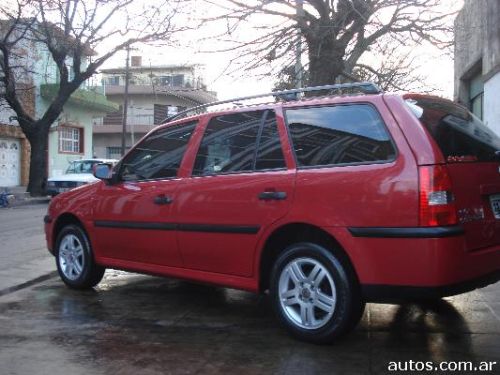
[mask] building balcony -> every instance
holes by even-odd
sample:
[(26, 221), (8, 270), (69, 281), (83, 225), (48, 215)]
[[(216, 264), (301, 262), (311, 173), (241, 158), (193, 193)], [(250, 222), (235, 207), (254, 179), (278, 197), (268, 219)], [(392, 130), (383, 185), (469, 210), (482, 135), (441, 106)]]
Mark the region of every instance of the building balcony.
[[(129, 95), (146, 95), (169, 96), (175, 97), (186, 102), (186, 106), (189, 107), (201, 104), (209, 103), (217, 100), (216, 92), (206, 91), (198, 89), (189, 89), (181, 87), (158, 86), (148, 85), (130, 85), (128, 89)], [(106, 85), (106, 96), (123, 96), (126, 88), (122, 85)]]
[[(108, 100), (104, 94), (104, 90), (102, 86), (88, 87), (89, 86), (77, 89), (68, 99), (68, 103), (74, 105), (79, 106), (100, 112), (112, 112), (119, 109), (119, 105)], [(40, 87), (41, 95), (43, 99), (51, 100), (55, 98), (58, 92), (59, 84), (42, 84)]]
[[(97, 123), (93, 123), (93, 134), (122, 134), (122, 125), (104, 125)], [(157, 125), (144, 124), (140, 125), (136, 124), (127, 124), (126, 129), (126, 133), (129, 134), (133, 133), (139, 135), (143, 135), (154, 129)]]
[[(141, 126), (146, 125), (155, 126), (161, 124), (166, 116), (162, 117), (161, 121), (155, 120), (155, 116), (147, 114), (133, 115), (129, 114), (127, 118), (127, 125), (134, 125)], [(98, 118), (94, 119), (94, 125), (100, 126), (119, 125), (121, 126), (123, 122), (123, 114), (121, 110), (115, 112), (107, 114), (104, 118)]]

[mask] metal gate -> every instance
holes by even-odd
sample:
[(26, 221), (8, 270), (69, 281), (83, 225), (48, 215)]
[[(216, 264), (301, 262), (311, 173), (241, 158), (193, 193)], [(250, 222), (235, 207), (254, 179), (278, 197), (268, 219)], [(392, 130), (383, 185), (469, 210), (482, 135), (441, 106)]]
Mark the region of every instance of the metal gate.
[(20, 142), (15, 139), (10, 139), (0, 138), (0, 187), (9, 187), (16, 186), (20, 185)]

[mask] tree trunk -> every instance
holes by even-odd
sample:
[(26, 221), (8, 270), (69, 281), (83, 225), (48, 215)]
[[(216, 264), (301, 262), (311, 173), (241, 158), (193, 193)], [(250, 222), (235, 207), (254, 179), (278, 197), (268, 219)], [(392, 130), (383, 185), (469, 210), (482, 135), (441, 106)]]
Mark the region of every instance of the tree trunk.
[(345, 54), (345, 50), (335, 45), (335, 40), (329, 37), (324, 38), (315, 38), (312, 40), (308, 41), (309, 47), (309, 71), (310, 77), (309, 86), (316, 86), (334, 84), (336, 80), (342, 73), (344, 69), (344, 63), (343, 58)]
[(29, 177), (29, 182), (27, 190), (31, 196), (41, 196), (46, 194), (47, 166), (48, 138), (48, 131), (44, 131), (41, 126), (40, 129), (35, 132), (28, 137), (30, 143), (31, 151)]

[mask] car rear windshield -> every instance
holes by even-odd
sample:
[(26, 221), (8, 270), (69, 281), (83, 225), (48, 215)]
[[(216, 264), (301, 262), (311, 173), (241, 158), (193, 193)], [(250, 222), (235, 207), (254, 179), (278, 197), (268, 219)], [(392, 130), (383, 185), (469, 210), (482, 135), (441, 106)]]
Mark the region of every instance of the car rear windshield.
[(498, 136), (475, 116), (465, 108), (448, 100), (435, 98), (410, 97), (412, 98), (407, 98), (406, 102), (432, 136), (440, 148), (444, 156), (448, 162), (478, 161), (492, 161), (498, 158), (500, 147), (500, 137)]

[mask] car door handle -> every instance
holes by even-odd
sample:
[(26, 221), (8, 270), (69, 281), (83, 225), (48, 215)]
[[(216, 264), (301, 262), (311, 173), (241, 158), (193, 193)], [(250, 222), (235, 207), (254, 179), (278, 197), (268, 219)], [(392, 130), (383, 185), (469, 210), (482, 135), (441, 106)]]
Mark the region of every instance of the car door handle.
[(154, 198), (154, 203), (160, 205), (171, 204), (173, 201), (174, 200), (170, 197), (163, 195), (159, 195)]
[(285, 200), (287, 197), (287, 193), (285, 192), (267, 191), (263, 191), (265, 192), (261, 192), (258, 197), (261, 200)]

